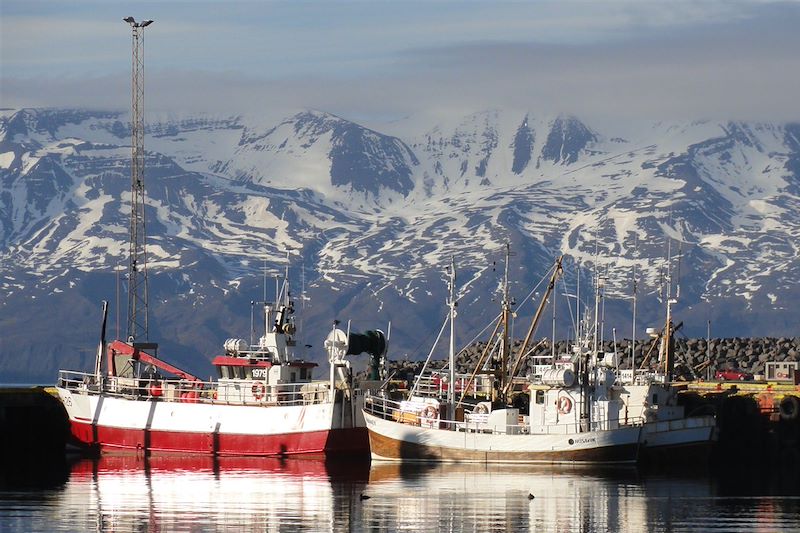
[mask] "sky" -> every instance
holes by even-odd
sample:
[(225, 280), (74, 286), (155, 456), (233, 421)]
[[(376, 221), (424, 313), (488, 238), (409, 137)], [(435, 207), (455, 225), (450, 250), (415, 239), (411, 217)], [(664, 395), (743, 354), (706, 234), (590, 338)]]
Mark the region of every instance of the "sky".
[(800, 119), (800, 2), (715, 0), (559, 1), (308, 1), (209, 0), (138, 2), (107, 0), (0, 0), (0, 107), (79, 107), (97, 109), (127, 109), (130, 101), (130, 28), (121, 20), (126, 16), (156, 21), (145, 30), (146, 104), (147, 111), (199, 111), (224, 114), (302, 108), (322, 109), (352, 119), (390, 120), (416, 114), (459, 113), (502, 107), (620, 119), (731, 119), (787, 121)]

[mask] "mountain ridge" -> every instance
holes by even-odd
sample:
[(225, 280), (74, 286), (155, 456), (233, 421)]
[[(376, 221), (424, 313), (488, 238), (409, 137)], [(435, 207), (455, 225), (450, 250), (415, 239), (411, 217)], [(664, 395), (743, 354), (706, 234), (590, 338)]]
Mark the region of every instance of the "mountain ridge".
[[(797, 315), (790, 304), (798, 290), (798, 184), (800, 180), (800, 125), (709, 121), (640, 124), (616, 130), (589, 126), (574, 116), (492, 109), (416, 129), (417, 135), (385, 134), (324, 111), (300, 110), (274, 120), (238, 115), (165, 117), (147, 123), (145, 147), (149, 263), (160, 332), (173, 336), (165, 345), (190, 365), (206, 362), (233, 327), (250, 330), (242, 316), (252, 295), (260, 295), (263, 264), (281, 271), (288, 252), (295, 282), (304, 273), (307, 323), (314, 336), (323, 337), (334, 318), (364, 321), (393, 318), (394, 348), (414, 359), (423, 330), (427, 334), (443, 316), (443, 268), (456, 253), (464, 301), (460, 319), (466, 336), (493, 315), (501, 247), (508, 240), (518, 255), (512, 261), (516, 293), (525, 295), (560, 253), (570, 255), (564, 292), (573, 291), (578, 275), (587, 288), (594, 264), (607, 271), (607, 323), (627, 327), (634, 267), (640, 288), (642, 323), (662, 321), (657, 297), (667, 237), (680, 241), (683, 295), (679, 309), (704, 331), (709, 316), (720, 331), (792, 334)], [(72, 350), (84, 349), (93, 337), (92, 301), (117, 292), (115, 277), (126, 266), (130, 147), (125, 112), (50, 109), (7, 111), (0, 115), (0, 286), (7, 297), (0, 305), (0, 370), (22, 376), (32, 370), (12, 355), (12, 347), (46, 356), (46, 372), (79, 358), (53, 349), (53, 338), (68, 339)], [(21, 323), (31, 323), (50, 309), (65, 314), (75, 305), (78, 316), (50, 331)], [(559, 303), (563, 323), (571, 307)], [(180, 322), (197, 320), (202, 329)], [(231, 313), (225, 319), (213, 307)]]

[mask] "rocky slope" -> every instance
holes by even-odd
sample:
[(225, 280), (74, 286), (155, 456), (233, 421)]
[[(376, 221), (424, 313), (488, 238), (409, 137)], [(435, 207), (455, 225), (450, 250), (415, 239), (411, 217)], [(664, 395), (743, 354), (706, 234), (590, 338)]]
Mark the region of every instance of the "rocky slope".
[[(263, 270), (282, 272), (288, 255), (296, 296), (302, 296), (302, 324), (310, 358), (320, 359), (320, 344), (334, 319), (351, 320), (354, 329), (392, 326), (391, 351), (413, 359), (425, 355), (444, 315), (444, 268), (454, 254), (459, 274), (459, 334), (466, 343), (496, 315), (504, 242), (512, 243), (512, 294), (517, 298), (520, 325), (536, 308), (525, 297), (560, 254), (565, 254), (566, 275), (558, 293), (576, 293), (579, 278), (584, 302), (595, 265), (605, 275), (605, 327), (629, 332), (632, 282), (636, 280), (640, 329), (663, 321), (659, 296), (668, 237), (672, 239), (672, 278), (682, 280), (678, 311), (689, 335), (704, 336), (708, 319), (716, 336), (795, 335), (798, 313), (794, 306), (800, 275), (797, 246), (800, 229), (800, 124), (692, 122), (590, 125), (575, 117), (497, 109), (430, 123), (409, 121), (370, 128), (321, 111), (302, 110), (272, 121), (261, 116), (148, 116), (146, 144), (147, 229), (151, 291), (151, 338), (161, 343), (161, 354), (202, 373), (227, 336), (249, 337), (249, 301), (263, 295)], [(1, 380), (52, 381), (59, 366), (89, 367), (98, 333), (100, 299), (112, 300), (111, 327), (123, 326), (129, 203), (129, 127), (126, 113), (55, 109), (25, 109), (0, 111), (0, 372)], [(559, 296), (555, 319), (566, 338), (574, 300)]]

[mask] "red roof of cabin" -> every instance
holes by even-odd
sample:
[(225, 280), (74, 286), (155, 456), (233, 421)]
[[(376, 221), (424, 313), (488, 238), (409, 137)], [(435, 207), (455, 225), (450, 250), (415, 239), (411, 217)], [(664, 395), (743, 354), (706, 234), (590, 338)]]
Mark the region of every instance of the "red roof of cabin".
[[(268, 368), (275, 365), (271, 362), (263, 360), (253, 360), (244, 357), (216, 356), (212, 362), (213, 365), (218, 366), (231, 366), (254, 367)], [(318, 366), (317, 363), (302, 361), (292, 361), (286, 364), (287, 366), (299, 368), (312, 368)]]

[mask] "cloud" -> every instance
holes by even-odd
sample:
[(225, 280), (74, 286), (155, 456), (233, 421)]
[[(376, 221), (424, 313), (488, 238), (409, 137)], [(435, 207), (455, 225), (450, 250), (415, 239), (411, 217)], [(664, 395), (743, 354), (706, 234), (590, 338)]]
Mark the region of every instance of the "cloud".
[[(407, 31), (408, 45), (400, 45), (403, 24), (369, 25), (355, 43), (368, 49), (358, 52), (355, 44), (341, 43), (313, 54), (307, 49), (289, 53), (288, 58), (267, 58), (271, 69), (253, 59), (251, 70), (242, 67), (246, 59), (231, 61), (228, 70), (176, 68), (159, 61), (147, 69), (147, 110), (179, 110), (233, 113), (313, 107), (349, 117), (397, 117), (415, 113), (471, 111), (493, 107), (508, 107), (595, 116), (611, 120), (625, 118), (669, 119), (708, 118), (788, 121), (800, 119), (795, 95), (800, 94), (800, 32), (800, 8), (794, 3), (686, 2), (660, 4), (645, 2), (635, 4), (585, 4), (585, 9), (568, 12), (545, 3), (538, 18), (515, 18), (513, 6), (499, 5), (494, 16), (485, 3), (469, 15), (455, 15), (439, 26), (434, 18)], [(129, 101), (128, 72), (118, 71), (108, 76), (55, 76), (2, 77), (3, 105), (22, 106), (69, 106), (126, 109)], [(276, 68), (293, 57), (308, 68)], [(440, 39), (411, 38), (438, 28)], [(282, 43), (288, 49), (301, 46), (300, 40)], [(230, 54), (229, 43), (220, 47), (219, 56)], [(314, 41), (317, 46), (325, 40), (317, 35)], [(280, 45), (271, 43), (270, 54)], [(193, 32), (181, 32), (182, 40)], [(483, 22), (476, 11), (485, 13)], [(324, 69), (315, 66), (328, 61)]]

